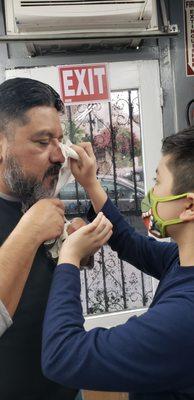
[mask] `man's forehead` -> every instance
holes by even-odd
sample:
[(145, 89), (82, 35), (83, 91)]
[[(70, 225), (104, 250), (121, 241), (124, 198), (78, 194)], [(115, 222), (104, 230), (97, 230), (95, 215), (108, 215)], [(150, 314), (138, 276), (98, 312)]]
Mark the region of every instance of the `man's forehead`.
[(58, 111), (57, 111), (55, 107), (53, 107), (41, 105), (42, 106), (37, 106), (33, 107), (26, 111), (24, 115), (26, 116), (31, 120), (34, 118), (44, 118), (45, 114), (46, 116), (54, 118), (60, 121), (60, 115)]
[(25, 113), (24, 113), (22, 117), (10, 122), (9, 127), (12, 133), (20, 132), (24, 135), (33, 135), (42, 136), (47, 133), (49, 137), (50, 136), (57, 136), (62, 137), (62, 129), (60, 119), (60, 115), (54, 107), (42, 106), (38, 106), (40, 107), (35, 107), (30, 109)]

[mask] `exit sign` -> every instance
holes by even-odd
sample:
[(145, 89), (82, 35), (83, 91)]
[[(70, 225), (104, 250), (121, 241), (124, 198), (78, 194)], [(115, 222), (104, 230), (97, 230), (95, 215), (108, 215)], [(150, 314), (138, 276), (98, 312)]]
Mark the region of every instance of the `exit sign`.
[(88, 65), (83, 65), (59, 66), (59, 72), (61, 91), (61, 96), (63, 101), (65, 105), (69, 105), (85, 103), (90, 103), (101, 102), (110, 100), (110, 93), (108, 81), (107, 64), (86, 64)]

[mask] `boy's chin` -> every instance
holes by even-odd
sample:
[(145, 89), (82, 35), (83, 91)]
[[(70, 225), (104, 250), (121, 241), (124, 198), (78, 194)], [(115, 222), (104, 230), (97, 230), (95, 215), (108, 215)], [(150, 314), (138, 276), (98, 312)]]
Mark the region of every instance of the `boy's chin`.
[(179, 235), (181, 231), (181, 227), (182, 229), (181, 225), (183, 224), (175, 224), (177, 225), (172, 225), (167, 227), (166, 229), (166, 233), (167, 235), (165, 236), (171, 238), (176, 241), (176, 239)]

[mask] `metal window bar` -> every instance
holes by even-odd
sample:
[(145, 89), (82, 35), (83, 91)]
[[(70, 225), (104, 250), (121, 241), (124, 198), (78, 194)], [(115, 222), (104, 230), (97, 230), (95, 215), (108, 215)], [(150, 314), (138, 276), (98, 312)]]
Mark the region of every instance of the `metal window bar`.
[[(139, 212), (138, 207), (137, 185), (136, 175), (135, 160), (135, 150), (134, 141), (133, 122), (133, 106), (131, 98), (131, 91), (128, 91), (129, 107), (129, 113), (131, 132), (132, 157), (133, 169), (133, 174), (134, 180), (133, 178), (134, 183), (135, 199), (136, 210), (137, 214)], [(146, 306), (146, 300), (147, 298), (145, 293), (144, 276), (143, 272), (141, 272), (142, 293), (142, 300), (143, 306)]]
[(135, 155), (134, 140), (133, 123), (133, 105), (131, 99), (131, 91), (128, 91), (128, 96), (129, 112), (129, 116), (131, 135), (131, 153), (132, 159), (133, 173), (133, 177), (135, 196), (135, 200), (136, 212), (138, 212), (138, 205), (137, 188), (136, 174), (135, 161)]
[(116, 165), (115, 154), (116, 146), (115, 133), (112, 122), (112, 111), (111, 104), (109, 101), (109, 109), (110, 127), (111, 134), (112, 150), (112, 157), (113, 171), (114, 183), (115, 199), (115, 203), (117, 207), (118, 205), (118, 199), (117, 184), (116, 180), (117, 178)]
[[(73, 124), (71, 108), (71, 106), (67, 106), (68, 112), (68, 116), (70, 132), (70, 139), (72, 143), (74, 143), (74, 139)], [(77, 207), (78, 215), (82, 214), (81, 213), (79, 198), (78, 185), (76, 179), (75, 181), (75, 187), (76, 195)]]
[[(106, 268), (104, 260), (104, 251), (103, 246), (100, 250), (101, 254), (102, 264), (102, 268), (103, 286), (103, 292), (105, 308), (105, 312), (108, 312), (109, 308), (108, 302), (108, 298), (106, 284), (106, 279), (105, 270)], [(93, 120), (92, 113), (90, 110), (88, 116), (89, 117), (88, 121), (89, 123), (90, 135), (90, 139), (93, 146), (94, 146), (93, 129)], [(87, 314), (89, 311), (89, 307), (87, 303)]]

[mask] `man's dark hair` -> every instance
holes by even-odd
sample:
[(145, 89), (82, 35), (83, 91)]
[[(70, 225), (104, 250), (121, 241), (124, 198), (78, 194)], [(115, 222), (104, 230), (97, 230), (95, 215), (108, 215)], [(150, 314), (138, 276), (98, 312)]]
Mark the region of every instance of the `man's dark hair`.
[(173, 185), (172, 192), (174, 195), (194, 191), (194, 126), (167, 137), (163, 141), (162, 148), (162, 152), (163, 156), (170, 155), (170, 159), (168, 163), (168, 167), (171, 172), (173, 176)]
[(44, 106), (55, 107), (58, 112), (63, 112), (64, 107), (59, 95), (52, 87), (39, 81), (27, 78), (13, 78), (15, 79), (10, 79), (4, 82), (0, 85), (0, 131), (4, 131), (6, 129), (6, 125), (13, 120), (17, 120), (24, 124), (27, 122), (25, 117), (25, 113), (32, 108), (38, 106)]

